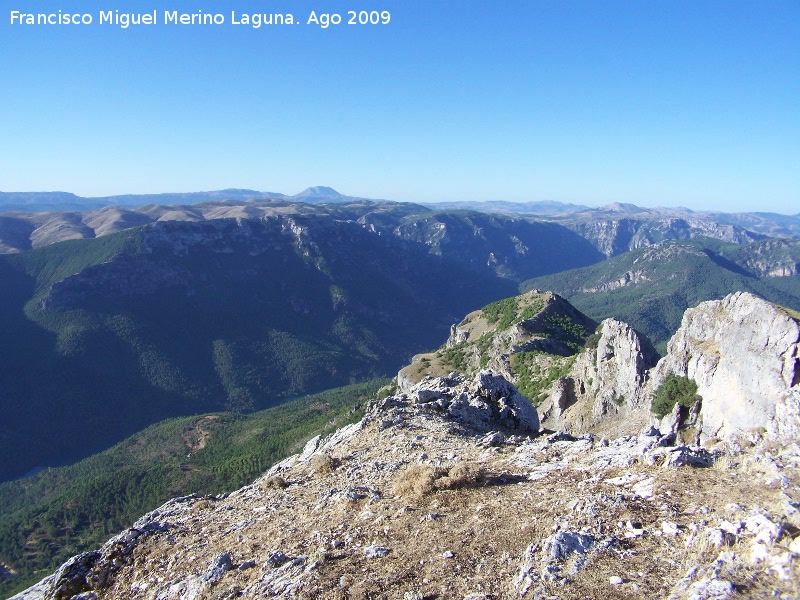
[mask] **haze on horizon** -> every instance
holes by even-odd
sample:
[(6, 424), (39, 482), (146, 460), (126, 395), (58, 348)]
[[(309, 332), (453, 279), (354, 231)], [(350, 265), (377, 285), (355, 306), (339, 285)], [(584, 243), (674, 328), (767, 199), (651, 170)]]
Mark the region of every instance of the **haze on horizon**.
[[(511, 0), (503, 3), (410, 0), (391, 8), (393, 21), (387, 26), (317, 28), (305, 25), (279, 28), (201, 28), (21, 27), (0, 23), (5, 50), (0, 58), (5, 144), (0, 145), (0, 191), (64, 190), (84, 197), (244, 188), (293, 194), (318, 181), (353, 196), (425, 203), (455, 201), (554, 201), (595, 206), (616, 202), (706, 210), (796, 213), (800, 210), (800, 111), (800, 4), (792, 1), (659, 3), (628, 1), (602, 3)], [(303, 16), (314, 10), (346, 13), (349, 5), (337, 0), (320, 5), (304, 0), (276, 0), (268, 9)], [(40, 0), (35, 10), (95, 12), (109, 9), (101, 0)], [(194, 7), (209, 12), (266, 11), (256, 0), (210, 0)], [(124, 0), (113, 8), (139, 12), (141, 5)]]

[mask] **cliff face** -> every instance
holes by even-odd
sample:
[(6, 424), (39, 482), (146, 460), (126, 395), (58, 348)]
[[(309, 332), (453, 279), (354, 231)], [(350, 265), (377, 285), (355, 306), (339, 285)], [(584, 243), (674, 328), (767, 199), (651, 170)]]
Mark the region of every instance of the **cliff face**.
[[(664, 433), (691, 425), (693, 435), (700, 443), (736, 439), (755, 431), (787, 442), (800, 438), (800, 325), (788, 312), (751, 294), (739, 292), (718, 301), (705, 302), (685, 312), (681, 326), (669, 342), (667, 354), (656, 364), (657, 357), (650, 344), (628, 325), (612, 319), (604, 320), (599, 329), (599, 334), (579, 356), (568, 374), (555, 382), (540, 410), (544, 427), (580, 433), (591, 431), (617, 434), (635, 433), (650, 422)], [(702, 401), (692, 415), (682, 414), (678, 408), (661, 421), (651, 415), (650, 406), (654, 393), (670, 374), (686, 377), (696, 382)]]
[(464, 211), (449, 213), (445, 212), (418, 215), (411, 219), (406, 219), (393, 229), (392, 234), (404, 240), (425, 244), (435, 254), (456, 256), (474, 268), (490, 268), (503, 277), (520, 281), (548, 272), (558, 271), (553, 266), (567, 263), (577, 266), (589, 265), (602, 260), (603, 256), (585, 239), (566, 228), (553, 223), (537, 222), (526, 219)]
[(605, 219), (601, 218), (564, 220), (563, 224), (591, 242), (595, 247), (608, 258), (634, 249), (648, 246), (669, 240), (683, 240), (703, 236), (737, 244), (743, 244), (763, 239), (763, 235), (752, 232), (737, 226), (717, 223), (710, 220), (698, 219), (670, 218), (652, 216), (645, 218), (617, 218)]
[(719, 301), (706, 302), (686, 311), (680, 328), (668, 345), (668, 353), (654, 371), (652, 384), (654, 388), (670, 373), (689, 377), (697, 383), (699, 395), (703, 398), (699, 425), (701, 439), (723, 438), (757, 429), (766, 430), (773, 436), (796, 440), (800, 431), (800, 326), (797, 320), (775, 306), (749, 293), (735, 293)]

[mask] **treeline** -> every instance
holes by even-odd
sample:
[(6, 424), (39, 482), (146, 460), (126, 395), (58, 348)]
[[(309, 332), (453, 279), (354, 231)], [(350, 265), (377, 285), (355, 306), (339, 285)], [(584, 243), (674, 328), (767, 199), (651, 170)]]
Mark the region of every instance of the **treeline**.
[(21, 590), (45, 576), (72, 555), (98, 547), (109, 537), (127, 527), (143, 514), (157, 507), (171, 497), (193, 493), (215, 494), (233, 490), (253, 480), (281, 458), (299, 450), (307, 439), (317, 434), (324, 434), (361, 417), (361, 408), (388, 380), (373, 380), (297, 399), (276, 407), (248, 415), (218, 413), (173, 419), (154, 425), (109, 449), (70, 466), (48, 470), (26, 479), (0, 484), (0, 560), (19, 574), (0, 583), (0, 593), (3, 597)]

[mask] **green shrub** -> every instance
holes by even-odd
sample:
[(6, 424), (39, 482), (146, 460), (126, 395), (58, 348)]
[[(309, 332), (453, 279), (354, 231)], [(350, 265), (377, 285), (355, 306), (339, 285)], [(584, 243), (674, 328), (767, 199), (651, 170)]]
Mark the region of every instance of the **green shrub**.
[(526, 320), (530, 319), (534, 317), (544, 308), (545, 304), (544, 300), (540, 296), (539, 298), (533, 299), (529, 305), (521, 312), (520, 316), (520, 320)]
[(591, 349), (595, 349), (598, 347), (599, 341), (601, 337), (601, 332), (595, 332), (588, 337), (585, 344), (585, 347)]
[(392, 396), (398, 391), (398, 387), (397, 380), (393, 379), (389, 385), (385, 386), (378, 391), (376, 396), (378, 400), (382, 400), (390, 396)]
[(467, 368), (467, 358), (465, 353), (465, 349), (468, 345), (466, 342), (449, 348), (447, 348), (437, 354), (445, 364), (451, 366), (455, 371), (465, 372)]
[(546, 392), (557, 379), (567, 376), (574, 363), (574, 356), (566, 358), (555, 357), (551, 365), (544, 367), (537, 362), (537, 356), (543, 353), (536, 351), (524, 351), (513, 354), (511, 358), (511, 368), (516, 380), (517, 389), (530, 400), (536, 406), (546, 398)]
[(697, 384), (687, 377), (670, 374), (662, 383), (656, 391), (653, 398), (651, 408), (652, 412), (657, 416), (662, 418), (671, 412), (677, 403), (684, 407), (690, 407), (702, 399), (697, 393)]
[(323, 475), (328, 474), (333, 472), (337, 466), (337, 460), (326, 454), (315, 454), (311, 457), (310, 464), (312, 469), (316, 474)]
[(491, 303), (482, 309), (482, 316), (490, 323), (497, 323), (497, 330), (501, 331), (511, 326), (517, 317), (518, 303), (518, 299), (513, 297)]

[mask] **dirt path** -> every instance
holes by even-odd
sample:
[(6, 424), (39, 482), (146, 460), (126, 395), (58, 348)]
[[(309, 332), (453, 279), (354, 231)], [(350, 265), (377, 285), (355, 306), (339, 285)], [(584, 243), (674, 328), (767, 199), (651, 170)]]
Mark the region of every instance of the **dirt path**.
[(211, 434), (210, 430), (203, 428), (210, 423), (219, 419), (219, 415), (206, 415), (195, 422), (194, 426), (186, 431), (182, 436), (183, 441), (187, 446), (189, 450), (188, 457), (206, 447), (207, 441)]

